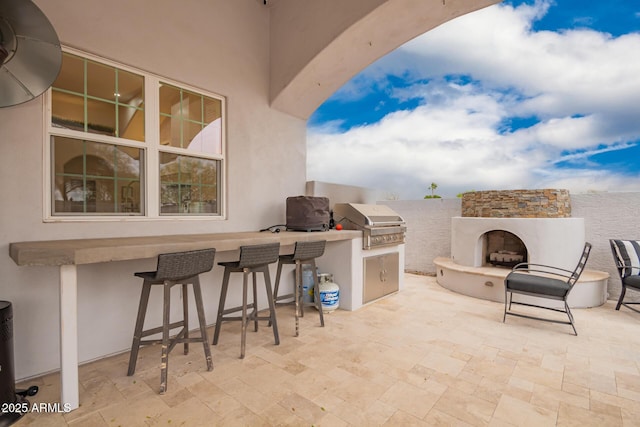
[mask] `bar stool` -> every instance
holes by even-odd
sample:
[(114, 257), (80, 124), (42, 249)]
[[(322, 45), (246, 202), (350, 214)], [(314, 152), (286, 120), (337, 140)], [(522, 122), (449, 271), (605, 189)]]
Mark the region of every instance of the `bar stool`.
[[(295, 304), (295, 336), (299, 336), (299, 317), (304, 317), (304, 305), (315, 306), (319, 313), (321, 326), (324, 327), (324, 320), (317, 275), (315, 259), (322, 256), (325, 250), (326, 240), (306, 242), (300, 241), (296, 242), (293, 254), (283, 255), (279, 256), (275, 287), (274, 292), (274, 300), (276, 305), (282, 305)], [(286, 264), (295, 264), (294, 294), (280, 295), (279, 297), (278, 293), (282, 269), (281, 267)], [(314, 303), (303, 303), (303, 282), (302, 271), (305, 264), (311, 266), (314, 286)], [(293, 298), (293, 301), (282, 302), (280, 301)]]
[[(240, 358), (243, 359), (245, 355), (247, 324), (252, 321), (254, 322), (254, 331), (258, 332), (258, 320), (268, 320), (272, 326), (276, 345), (280, 344), (278, 332), (275, 308), (269, 272), (269, 264), (274, 263), (278, 258), (280, 243), (275, 243), (246, 246), (240, 246), (240, 256), (238, 261), (218, 263), (225, 267), (213, 341), (213, 345), (217, 345), (221, 326), (223, 321), (242, 321), (241, 344), (241, 351)], [(229, 283), (230, 273), (243, 272), (242, 305), (236, 307), (225, 309), (225, 305)], [(258, 316), (257, 291), (256, 276), (259, 272), (263, 273), (269, 308), (269, 316)], [(247, 300), (248, 295), (248, 276), (251, 272), (253, 279), (253, 301), (249, 304)], [(241, 316), (228, 316), (229, 314), (241, 311)], [(248, 308), (252, 310), (248, 315)]]
[[(203, 342), (208, 372), (213, 369), (212, 358), (208, 342), (203, 302), (199, 280), (199, 274), (210, 271), (213, 267), (215, 249), (200, 250), (163, 254), (158, 255), (157, 270), (152, 272), (138, 272), (134, 275), (144, 279), (132, 345), (127, 376), (132, 376), (135, 371), (138, 353), (140, 346), (158, 343), (162, 343), (160, 394), (164, 394), (167, 388), (168, 355), (177, 343), (184, 343), (184, 354), (188, 354), (190, 343)], [(150, 293), (152, 285), (162, 285), (164, 290), (163, 305), (163, 322), (162, 326), (146, 330), (143, 329)], [(189, 337), (187, 284), (192, 284), (198, 316), (200, 329), (200, 337)], [(170, 292), (172, 287), (178, 284), (182, 285), (183, 319), (177, 322), (170, 323)], [(162, 339), (143, 340), (144, 337), (162, 332)], [(169, 330), (182, 327), (181, 331), (173, 338), (169, 338)]]

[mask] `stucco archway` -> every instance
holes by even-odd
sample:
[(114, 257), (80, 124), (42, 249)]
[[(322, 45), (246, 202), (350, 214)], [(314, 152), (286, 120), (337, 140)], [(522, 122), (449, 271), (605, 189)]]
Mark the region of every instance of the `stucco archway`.
[(454, 18), (499, 2), (502, 0), (327, 0), (316, 2), (302, 2), (298, 0), (276, 0), (271, 9), (270, 55), (271, 59), (270, 92), (271, 107), (306, 120), (318, 106), (353, 76), (376, 60), (408, 41)]

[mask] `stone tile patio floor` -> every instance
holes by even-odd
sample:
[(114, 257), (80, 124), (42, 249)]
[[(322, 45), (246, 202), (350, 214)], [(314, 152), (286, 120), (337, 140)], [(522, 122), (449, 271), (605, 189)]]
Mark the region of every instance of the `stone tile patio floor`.
[[(271, 330), (263, 324), (257, 334), (249, 330), (246, 359), (239, 360), (239, 324), (224, 324), (218, 347), (213, 345), (214, 370), (207, 373), (201, 344), (194, 344), (186, 357), (178, 345), (169, 357), (169, 392), (158, 395), (160, 351), (158, 346), (142, 348), (135, 376), (127, 377), (128, 352), (87, 364), (80, 368), (81, 407), (70, 413), (28, 413), (15, 426), (379, 426), (446, 426), (544, 426), (549, 425), (640, 426), (640, 315), (624, 308), (616, 312), (612, 300), (598, 308), (574, 310), (579, 336), (572, 336), (569, 326), (510, 317), (502, 324), (503, 304), (458, 295), (440, 287), (434, 277), (406, 274), (404, 290), (353, 312), (339, 310), (326, 316), (326, 328), (320, 328), (316, 312), (309, 312), (301, 321), (301, 337), (295, 338), (292, 307), (278, 308), (281, 344), (275, 347)], [(31, 402), (59, 402), (59, 376), (53, 374), (24, 383), (41, 387)]]

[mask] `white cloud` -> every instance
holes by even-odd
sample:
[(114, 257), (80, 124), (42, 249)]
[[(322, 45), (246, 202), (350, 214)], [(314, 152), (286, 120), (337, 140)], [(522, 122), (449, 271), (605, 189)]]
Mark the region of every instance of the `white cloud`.
[[(551, 4), (547, 1), (538, 1), (532, 5), (518, 6), (498, 5), (464, 16), (439, 27), (405, 45), (367, 69), (340, 91), (341, 98), (356, 97), (372, 90), (379, 90), (388, 75), (403, 76), (416, 84), (395, 90), (389, 95), (399, 100), (418, 99), (421, 104), (413, 110), (393, 112), (377, 123), (359, 127), (340, 134), (335, 126), (308, 130), (308, 179), (382, 188), (403, 198), (420, 198), (429, 193), (428, 186), (436, 181), (439, 194), (449, 196), (468, 190), (547, 187), (568, 188), (572, 191), (608, 191), (636, 189), (640, 187), (640, 176), (624, 176), (587, 168), (588, 155), (625, 148), (627, 143), (640, 139), (640, 54), (640, 34), (629, 34), (616, 38), (590, 30), (574, 30), (562, 32), (532, 32), (532, 21), (546, 13)], [(510, 133), (503, 131), (505, 120), (514, 117), (539, 117), (539, 124)], [(443, 76), (472, 75), (473, 82), (447, 82)]]

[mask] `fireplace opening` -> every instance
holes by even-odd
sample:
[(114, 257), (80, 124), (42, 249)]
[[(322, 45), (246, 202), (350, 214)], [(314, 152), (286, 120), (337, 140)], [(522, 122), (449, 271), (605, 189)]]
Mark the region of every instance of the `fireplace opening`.
[(511, 268), (519, 263), (528, 261), (528, 255), (526, 247), (523, 241), (514, 234), (503, 230), (495, 230), (487, 232), (483, 236), (483, 255), (484, 265), (494, 266), (498, 267)]

